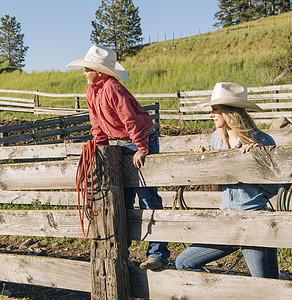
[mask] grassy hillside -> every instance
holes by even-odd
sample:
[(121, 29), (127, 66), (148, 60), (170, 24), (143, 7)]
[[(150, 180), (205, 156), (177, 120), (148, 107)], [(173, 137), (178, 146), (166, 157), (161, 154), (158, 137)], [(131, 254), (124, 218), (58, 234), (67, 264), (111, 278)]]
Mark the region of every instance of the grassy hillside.
[[(251, 86), (291, 83), (292, 76), (290, 75), (276, 81), (274, 80), (292, 60), (292, 43), (291, 32), (292, 24), (288, 25), (288, 13), (263, 19), (263, 28), (259, 19), (250, 23), (250, 31), (247, 23), (188, 38), (150, 44), (141, 47), (135, 55), (127, 58), (122, 63), (128, 72), (131, 80), (124, 83), (132, 93), (161, 93), (174, 92), (178, 90), (189, 90), (212, 89), (217, 81), (232, 81), (242, 83)], [(45, 72), (33, 72), (29, 74), (22, 72), (4, 73), (0, 75), (0, 88), (12, 89), (37, 90), (44, 92), (61, 93), (68, 93), (73, 92), (84, 93), (86, 83), (82, 70), (73, 70), (65, 72), (55, 71)]]

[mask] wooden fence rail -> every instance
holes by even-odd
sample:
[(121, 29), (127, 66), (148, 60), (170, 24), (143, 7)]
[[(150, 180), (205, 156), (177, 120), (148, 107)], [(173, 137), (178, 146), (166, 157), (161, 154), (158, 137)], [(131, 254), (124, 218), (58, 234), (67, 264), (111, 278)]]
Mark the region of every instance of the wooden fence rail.
[[(54, 94), (35, 91), (5, 90), (0, 90), (1, 95), (0, 100), (0, 110), (6, 110), (28, 112), (32, 112), (35, 114), (68, 115), (88, 111), (86, 104), (86, 95), (73, 93), (71, 94)], [(211, 94), (213, 90), (205, 90), (203, 91), (178, 91), (177, 93), (159, 94), (135, 94), (135, 96), (141, 103), (147, 101), (147, 103), (160, 101), (162, 102), (176, 102), (176, 109), (168, 109), (162, 108), (160, 111), (160, 119), (174, 119), (182, 122), (188, 120), (204, 120), (209, 119), (208, 108), (203, 108), (197, 103)], [(292, 85), (275, 85), (277, 86), (254, 87), (248, 88), (249, 94), (248, 99), (257, 103), (266, 112), (262, 113), (251, 113), (257, 123), (271, 123), (273, 119), (278, 118), (283, 116), (288, 118), (292, 116), (292, 105), (291, 101), (292, 97)], [(19, 98), (6, 96), (11, 93), (20, 95)], [(69, 103), (67, 107), (60, 107), (60, 103), (64, 104)], [(26, 96), (32, 98), (23, 98), (22, 93)], [(48, 106), (48, 103), (55, 103), (57, 104)]]
[[(91, 252), (91, 262), (75, 261), (63, 259), (6, 254), (0, 254), (0, 280), (78, 290), (91, 292), (93, 299), (128, 299), (130, 293), (133, 297), (151, 299), (208, 299), (212, 298), (225, 299), (243, 298), (270, 299), (289, 299), (292, 295), (291, 281), (277, 280), (227, 275), (205, 274), (172, 270), (166, 270), (159, 272), (144, 271), (134, 267), (127, 268), (127, 257), (126, 234), (133, 240), (180, 242), (191, 242), (292, 248), (292, 223), (291, 212), (246, 211), (192, 210), (129, 210), (123, 216), (123, 187), (156, 185), (161, 186), (201, 184), (218, 184), (242, 182), (251, 183), (292, 183), (292, 145), (284, 145), (276, 147), (256, 148), (244, 155), (235, 150), (212, 151), (201, 154), (188, 152), (168, 153), (147, 156), (143, 167), (138, 171), (133, 167), (130, 156), (121, 156), (120, 148), (116, 146), (98, 146), (97, 164), (106, 161), (103, 175), (112, 180), (100, 192), (104, 201), (99, 201), (90, 234), (93, 241)], [(3, 147), (0, 159), (5, 163), (0, 164), (0, 203), (32, 203), (76, 206), (75, 177), (81, 144), (58, 144), (54, 145)], [(11, 235), (51, 237), (82, 237), (77, 210), (0, 210), (0, 235)], [(191, 207), (218, 208), (218, 198), (221, 192), (189, 192)], [(171, 206), (173, 192), (161, 192), (164, 202)], [(213, 166), (220, 164), (222, 172)], [(240, 172), (235, 167), (242, 165)], [(206, 205), (202, 204), (207, 201), (212, 203)], [(119, 281), (122, 275), (123, 281)]]
[[(91, 126), (88, 113), (79, 114), (67, 116), (62, 116), (54, 118), (40, 120), (36, 120), (33, 122), (28, 122), (15, 125), (6, 125), (0, 127), (0, 145), (5, 145), (16, 144), (20, 142), (29, 144), (30, 143), (40, 144), (61, 143), (65, 141), (72, 142), (85, 141), (92, 138), (91, 131), (90, 133)], [(155, 129), (159, 130), (159, 103), (154, 103), (151, 105), (143, 106), (144, 111), (148, 111), (153, 121)]]

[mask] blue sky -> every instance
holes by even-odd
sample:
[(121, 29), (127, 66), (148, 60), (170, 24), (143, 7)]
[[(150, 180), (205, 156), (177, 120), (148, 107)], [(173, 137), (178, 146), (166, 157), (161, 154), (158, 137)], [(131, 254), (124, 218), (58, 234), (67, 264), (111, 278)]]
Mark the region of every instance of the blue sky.
[[(57, 70), (66, 71), (65, 65), (69, 62), (84, 56), (92, 44), (90, 41), (90, 34), (92, 30), (91, 21), (95, 20), (95, 13), (102, 0), (100, 0), (0, 0), (0, 17), (6, 15), (15, 16), (17, 21), (21, 24), (22, 32), (25, 35), (24, 40), (24, 45), (29, 47), (25, 60), (25, 72), (49, 70)], [(215, 30), (212, 25), (215, 23), (214, 18), (214, 14), (218, 9), (218, 0), (133, 0), (135, 6), (139, 8), (144, 41), (149, 42), (149, 35), (151, 42), (161, 41), (165, 39), (165, 33), (167, 39), (184, 37)]]

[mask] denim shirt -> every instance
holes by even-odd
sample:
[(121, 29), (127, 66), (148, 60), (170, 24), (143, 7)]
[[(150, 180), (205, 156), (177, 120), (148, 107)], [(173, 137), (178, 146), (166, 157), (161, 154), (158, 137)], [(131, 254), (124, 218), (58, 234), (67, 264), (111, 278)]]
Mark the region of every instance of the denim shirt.
[[(238, 183), (236, 184), (226, 185), (222, 185), (222, 202), (220, 206), (221, 210), (227, 209), (236, 210), (259, 210), (264, 209), (267, 202), (270, 198), (277, 194), (278, 190), (281, 185), (277, 184), (256, 184)], [(224, 141), (220, 139), (217, 130), (212, 135), (211, 142), (211, 146), (212, 150), (230, 149)], [(273, 138), (267, 134), (261, 131), (257, 131), (256, 135), (262, 142), (264, 146), (270, 146), (275, 145)]]

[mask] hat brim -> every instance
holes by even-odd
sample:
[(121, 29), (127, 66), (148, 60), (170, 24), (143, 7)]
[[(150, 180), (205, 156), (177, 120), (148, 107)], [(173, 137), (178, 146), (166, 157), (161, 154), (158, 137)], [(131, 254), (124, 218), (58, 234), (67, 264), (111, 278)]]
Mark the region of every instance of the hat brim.
[(263, 109), (259, 107), (259, 106), (252, 102), (247, 100), (243, 100), (242, 98), (232, 97), (228, 97), (220, 98), (213, 100), (211, 100), (211, 97), (209, 97), (198, 103), (202, 106), (205, 107), (205, 106), (218, 105), (225, 105), (229, 106), (242, 108), (252, 110), (259, 111), (263, 112)]
[(129, 81), (129, 77), (127, 73), (123, 67), (117, 62), (116, 63), (114, 69), (107, 68), (107, 67), (101, 64), (99, 64), (95, 62), (84, 60), (84, 57), (80, 59), (72, 62), (65, 66), (68, 67), (86, 67), (90, 69), (104, 73), (112, 76), (117, 77), (126, 81)]

